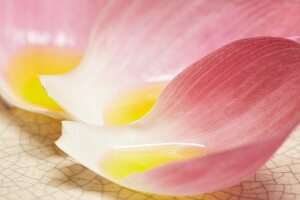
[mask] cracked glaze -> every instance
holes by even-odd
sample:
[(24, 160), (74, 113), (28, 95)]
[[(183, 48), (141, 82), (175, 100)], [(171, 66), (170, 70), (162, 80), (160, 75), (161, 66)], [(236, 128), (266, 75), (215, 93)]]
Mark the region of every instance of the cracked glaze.
[(255, 176), (237, 186), (212, 193), (194, 196), (182, 197), (160, 196), (135, 192), (121, 187), (110, 182), (98, 176), (84, 167), (78, 164), (59, 150), (53, 143), (60, 136), (60, 122), (41, 115), (31, 113), (14, 108), (8, 108), (0, 100), (0, 200), (9, 199), (23, 200), (38, 199), (60, 199), (107, 200), (111, 199), (126, 200), (225, 200), (233, 200), (237, 199), (248, 200), (260, 199), (277, 200), (300, 200), (300, 127), (295, 131), (268, 163), (257, 172)]

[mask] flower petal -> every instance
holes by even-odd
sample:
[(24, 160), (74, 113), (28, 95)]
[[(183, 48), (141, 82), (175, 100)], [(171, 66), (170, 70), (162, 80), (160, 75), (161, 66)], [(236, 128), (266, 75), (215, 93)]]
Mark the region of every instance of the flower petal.
[(224, 151), (218, 152), (214, 154), (185, 161), (181, 161), (155, 168), (143, 174), (134, 174), (124, 180), (124, 184), (137, 190), (172, 195), (190, 195), (211, 192), (215, 191), (239, 184), (241, 181), (245, 181), (253, 175), (271, 156), (278, 148), (286, 138), (286, 137), (292, 130), (290, 129), (283, 133), (287, 135), (281, 134), (256, 143), (255, 144), (247, 145)]
[[(207, 0), (186, 2), (185, 0), (173, 1), (154, 0), (138, 1), (125, 0), (112, 2), (101, 14), (99, 20), (92, 36), (92, 41), (83, 61), (77, 69), (68, 74), (60, 76), (42, 76), (41, 81), (50, 96), (67, 112), (75, 119), (94, 124), (105, 124), (105, 107), (119, 94), (137, 87), (164, 81), (169, 81), (184, 68), (211, 51), (227, 43), (240, 38), (263, 35), (284, 36), (295, 36), (300, 34), (300, 27), (295, 25), (300, 19), (298, 12), (300, 8), (300, 1), (277, 1), (267, 0), (241, 1), (237, 0), (231, 1), (213, 1)], [(126, 120), (121, 122), (117, 121), (109, 125), (124, 124)], [(124, 105), (120, 110), (125, 110), (128, 105)]]
[(292, 37), (287, 38), (295, 41), (299, 43), (300, 43), (300, 36), (296, 36)]
[[(102, 127), (66, 121), (63, 125), (63, 136), (56, 142), (60, 148), (84, 165), (99, 174), (121, 185), (138, 190), (155, 193), (184, 195), (211, 191), (236, 184), (253, 174), (276, 150), (300, 121), (300, 44), (288, 39), (268, 37), (260, 37), (240, 40), (227, 45), (203, 58), (182, 72), (166, 86), (152, 110), (144, 117), (130, 125), (119, 127)], [(118, 169), (124, 162), (127, 167)]]
[(54, 74), (65, 73), (76, 67), (82, 56), (82, 52), (86, 46), (90, 29), (99, 11), (104, 5), (105, 1), (78, 0), (76, 3), (71, 0), (62, 1), (56, 0), (25, 0), (23, 1), (14, 0), (10, 1), (1, 1), (0, 6), (0, 24), (1, 28), (0, 37), (0, 94), (11, 104), (30, 111), (40, 112), (45, 114), (57, 116), (64, 116), (61, 110), (54, 101), (47, 96), (38, 79), (37, 75), (42, 74)]

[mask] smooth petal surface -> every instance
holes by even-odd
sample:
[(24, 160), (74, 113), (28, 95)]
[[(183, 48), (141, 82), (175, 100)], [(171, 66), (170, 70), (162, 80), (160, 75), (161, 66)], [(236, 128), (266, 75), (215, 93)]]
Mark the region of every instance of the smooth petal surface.
[(289, 37), (288, 39), (294, 40), (295, 41), (299, 43), (300, 43), (300, 36), (297, 36), (293, 37)]
[(240, 40), (227, 45), (205, 57), (182, 72), (166, 86), (150, 113), (133, 124), (121, 127), (102, 127), (73, 122), (63, 122), (63, 135), (57, 142), (58, 146), (67, 153), (85, 166), (99, 174), (121, 185), (138, 190), (155, 193), (183, 195), (211, 191), (236, 184), (252, 175), (277, 149), (299, 122), (300, 118), (300, 44), (288, 39), (268, 37), (261, 37)]
[[(42, 76), (41, 80), (48, 94), (69, 114), (75, 119), (94, 124), (100, 124), (118, 125), (128, 123), (121, 120), (117, 120), (111, 123), (107, 123), (105, 111), (108, 104), (124, 92), (134, 90), (138, 87), (169, 81), (183, 69), (213, 50), (227, 43), (240, 38), (265, 35), (276, 36), (295, 36), (300, 35), (300, 26), (295, 26), (300, 20), (299, 10), (300, 6), (299, 1), (293, 0), (276, 1), (270, 0), (239, 1), (241, 0), (225, 1), (195, 0), (188, 3), (184, 0), (174, 1), (155, 0), (143, 1), (126, 0), (112, 2), (101, 14), (99, 20), (91, 38), (90, 46), (83, 60), (77, 69), (68, 74), (60, 76)], [(124, 104), (119, 106), (118, 110), (124, 111), (128, 105)]]
[(63, 112), (55, 102), (47, 96), (38, 79), (37, 75), (66, 73), (75, 67), (81, 59), (84, 50), (86, 46), (91, 27), (99, 12), (106, 2), (103, 0), (80, 0), (75, 2), (71, 0), (62, 1), (56, 0), (26, 0), (22, 1), (14, 0), (4, 0), (0, 2), (0, 94), (8, 103), (30, 111), (38, 112), (59, 117), (64, 116)]
[(190, 196), (164, 196), (133, 191), (113, 183), (91, 171), (63, 153), (55, 146), (54, 142), (60, 135), (61, 130), (60, 121), (14, 108), (8, 108), (0, 102), (0, 134), (1, 198), (10, 200), (31, 199), (47, 200), (51, 199), (94, 200), (104, 199), (123, 200), (164, 200), (185, 200), (189, 199), (198, 200), (207, 200), (218, 199), (222, 200), (243, 199), (247, 198), (267, 200), (284, 199), (299, 199), (300, 185), (299, 175), (300, 159), (298, 151), (300, 147), (300, 129), (298, 128), (281, 147), (279, 151), (253, 176), (240, 184), (233, 187), (224, 189), (213, 193)]

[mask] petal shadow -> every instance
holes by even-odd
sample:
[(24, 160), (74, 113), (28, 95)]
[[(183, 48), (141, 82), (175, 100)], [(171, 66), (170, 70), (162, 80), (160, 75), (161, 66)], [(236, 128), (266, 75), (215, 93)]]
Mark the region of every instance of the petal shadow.
[(185, 196), (181, 197), (156, 195), (136, 192), (117, 185), (101, 177), (77, 163), (72, 159), (68, 157), (55, 146), (54, 142), (60, 135), (60, 121), (44, 116), (27, 112), (19, 109), (8, 107), (0, 100), (0, 177), (1, 183), (0, 190), (2, 198), (13, 199), (19, 199), (25, 195), (27, 199), (47, 199), (51, 198), (66, 199), (107, 199), (130, 200), (213, 200), (256, 199), (295, 199), (299, 198), (300, 190), (300, 131), (299, 127), (289, 138), (280, 149), (265, 166), (258, 171), (255, 176), (237, 186), (207, 194), (192, 196)]

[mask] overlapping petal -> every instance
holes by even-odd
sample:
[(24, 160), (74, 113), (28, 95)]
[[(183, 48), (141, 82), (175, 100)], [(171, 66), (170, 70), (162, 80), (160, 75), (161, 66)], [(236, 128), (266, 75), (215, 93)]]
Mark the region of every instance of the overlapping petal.
[(131, 124), (121, 127), (103, 127), (76, 122), (63, 122), (63, 136), (56, 142), (59, 147), (82, 164), (99, 174), (119, 184), (134, 189), (154, 193), (184, 195), (211, 191), (236, 184), (252, 175), (276, 150), (300, 121), (300, 44), (294, 41), (282, 38), (266, 37), (260, 37), (240, 40), (229, 44), (209, 54), (182, 72), (166, 86), (153, 108), (146, 116)]
[(62, 1), (56, 0), (5, 0), (0, 2), (0, 90), (1, 96), (11, 104), (30, 111), (39, 112), (53, 116), (59, 117), (64, 115), (62, 111), (56, 103), (48, 97), (39, 82), (37, 75), (42, 74), (53, 74), (64, 73), (77, 66), (81, 58), (87, 43), (91, 27), (97, 15), (107, 2), (104, 0), (80, 0), (75, 2), (71, 0)]
[[(78, 68), (70, 73), (60, 76), (42, 76), (41, 80), (47, 92), (67, 113), (75, 119), (90, 123), (102, 125), (106, 124), (115, 125), (129, 123), (123, 120), (106, 123), (105, 109), (110, 102), (127, 91), (135, 90), (136, 88), (169, 81), (183, 69), (213, 50), (229, 42), (240, 38), (265, 35), (278, 36), (296, 36), (300, 34), (300, 27), (295, 25), (300, 19), (299, 11), (300, 7), (299, 1), (293, 0), (277, 1), (267, 0), (241, 1), (237, 0), (231, 1), (222, 1), (198, 0), (186, 2), (185, 0), (172, 1), (156, 0), (137, 1), (133, 0), (113, 1), (100, 15), (97, 25), (91, 38), (90, 46), (83, 60)], [(119, 105), (119, 109), (125, 112), (127, 105)], [(159, 90), (155, 93), (160, 94)]]

